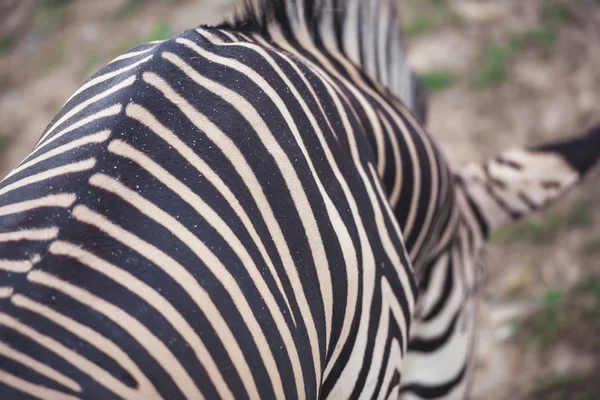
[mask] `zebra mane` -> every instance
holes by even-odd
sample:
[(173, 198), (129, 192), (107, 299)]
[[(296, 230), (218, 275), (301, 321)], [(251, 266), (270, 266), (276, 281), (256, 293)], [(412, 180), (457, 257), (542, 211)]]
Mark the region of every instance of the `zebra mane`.
[(397, 0), (242, 0), (233, 14), (223, 27), (247, 31), (262, 32), (268, 35), (273, 26), (291, 38), (312, 42), (326, 52), (340, 54), (358, 66), (372, 78), (387, 88), (413, 110), (420, 106), (420, 98), (423, 94), (410, 70), (406, 57)]

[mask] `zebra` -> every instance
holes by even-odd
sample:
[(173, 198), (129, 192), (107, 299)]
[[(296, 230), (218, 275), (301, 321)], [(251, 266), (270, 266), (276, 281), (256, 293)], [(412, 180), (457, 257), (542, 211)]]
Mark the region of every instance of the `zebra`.
[(468, 396), (475, 331), (474, 298), (482, 276), (478, 260), (492, 229), (545, 207), (576, 184), (599, 158), (600, 127), (572, 140), (505, 152), (484, 163), (453, 170), (420, 122), (426, 118), (423, 93), (404, 58), (397, 6), (395, 0), (248, 0), (224, 24), (188, 30), (172, 39), (141, 45), (113, 60), (72, 95), (42, 135), (31, 154), (0, 183), (0, 392), (3, 398), (79, 399), (354, 398), (462, 398)]

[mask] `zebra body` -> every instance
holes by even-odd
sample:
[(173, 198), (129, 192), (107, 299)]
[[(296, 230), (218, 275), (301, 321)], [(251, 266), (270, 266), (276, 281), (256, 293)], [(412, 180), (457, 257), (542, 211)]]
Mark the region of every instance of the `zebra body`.
[[(326, 34), (333, 25), (344, 31), (356, 10), (347, 7), (343, 25), (323, 12), (317, 41), (299, 2), (282, 2), (273, 9), (250, 3), (242, 23), (192, 30), (168, 41), (141, 46), (111, 62), (71, 97), (43, 135), (33, 152), (0, 184), (0, 387), (5, 398), (291, 398), (460, 398), (466, 396), (474, 328), (473, 293), (478, 281), (476, 258), (491, 227), (517, 212), (507, 187), (532, 169), (537, 170), (537, 155), (512, 153), (481, 167), (473, 166), (456, 177), (402, 100), (416, 108), (417, 87), (381, 67), (395, 64), (365, 47), (337, 52)], [(542, 205), (579, 178), (581, 170), (554, 154), (565, 147), (553, 147), (545, 157), (558, 175), (528, 202), (529, 210)], [(372, 2), (349, 2), (373, 11)], [(261, 18), (269, 22), (255, 29)], [(284, 13), (286, 23), (274, 17)]]

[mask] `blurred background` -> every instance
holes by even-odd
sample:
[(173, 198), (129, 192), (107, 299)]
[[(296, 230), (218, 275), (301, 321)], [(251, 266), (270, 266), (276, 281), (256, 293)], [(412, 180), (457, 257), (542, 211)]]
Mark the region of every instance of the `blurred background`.
[[(456, 165), (473, 160), (481, 160), (501, 150), (581, 133), (600, 120), (600, 0), (397, 0), (401, 2), (410, 62), (430, 92), (429, 131), (436, 137), (449, 160)], [(575, 191), (546, 212), (495, 232), (486, 257), (489, 281), (481, 296), (477, 370), (473, 381), (475, 399), (567, 399), (594, 400), (600, 398), (600, 171), (596, 171)], [(186, 29), (218, 19), (235, 0), (0, 0), (0, 178), (27, 155), (48, 123), (72, 93), (101, 66), (138, 43), (168, 38)]]

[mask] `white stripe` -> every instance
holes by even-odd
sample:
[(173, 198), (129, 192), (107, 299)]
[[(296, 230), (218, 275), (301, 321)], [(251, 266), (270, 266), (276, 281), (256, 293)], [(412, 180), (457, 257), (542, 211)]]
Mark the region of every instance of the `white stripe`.
[[(101, 368), (96, 368), (87, 370), (93, 374), (93, 379), (113, 392), (126, 399), (143, 399), (145, 395), (150, 397), (160, 396), (149, 380), (141, 371), (126, 353), (105, 337), (96, 331), (44, 305), (34, 301), (22, 295), (18, 294), (11, 298), (12, 303), (16, 306), (37, 314), (53, 322), (91, 345), (111, 358), (133, 377), (136, 382), (135, 389), (128, 386), (118, 379), (114, 377), (107, 371)], [(80, 387), (77, 391), (81, 391)]]
[(14, 291), (15, 290), (11, 287), (7, 287), (3, 286), (4, 287), (0, 287), (0, 298), (7, 298), (11, 297)]
[[(334, 219), (340, 219), (339, 214), (328, 194), (323, 186), (299, 131), (288, 108), (283, 100), (270, 84), (259, 74), (247, 66), (235, 60), (218, 56), (204, 50), (191, 41), (184, 39), (177, 39), (177, 42), (183, 44), (211, 61), (227, 66), (245, 75), (259, 86), (274, 103), (285, 120), (293, 135), (306, 161), (325, 204), (330, 221)], [(309, 244), (312, 250), (315, 264), (320, 262), (321, 266), (316, 266), (322, 298), (324, 303), (326, 324), (326, 348), (327, 350), (330, 338), (333, 308), (333, 291), (326, 254), (315, 217), (311, 216), (304, 228), (308, 234)], [(274, 69), (293, 94), (299, 101), (304, 112), (316, 133), (319, 129), (318, 135), (322, 136), (317, 122), (304, 101), (292, 83), (273, 59), (260, 47), (254, 45), (254, 50), (260, 54)], [(308, 203), (308, 200), (300, 199), (294, 199), (296, 204)], [(314, 234), (315, 240), (310, 240)], [(293, 186), (289, 189), (294, 190)]]
[(85, 109), (91, 105), (117, 92), (122, 89), (126, 88), (132, 85), (136, 80), (136, 76), (131, 76), (131, 77), (103, 92), (97, 95), (92, 97), (85, 101), (79, 104), (75, 107), (66, 113), (50, 127), (40, 140), (38, 143), (38, 146), (58, 127), (67, 120), (78, 114)]
[(69, 208), (76, 200), (76, 195), (65, 193), (66, 194), (51, 195), (37, 199), (23, 201), (18, 203), (15, 203), (0, 207), (0, 217), (3, 216), (20, 213), (33, 210), (40, 208)]
[[(142, 255), (171, 277), (194, 302), (205, 315), (208, 320), (212, 321), (211, 325), (226, 349), (236, 349), (231, 359), (238, 367), (245, 364), (245, 369), (248, 370), (245, 358), (231, 330), (208, 294), (189, 270), (161, 250), (111, 222), (103, 216), (84, 206), (79, 205), (73, 211), (72, 216), (79, 221), (94, 226), (113, 238)], [(198, 390), (189, 375), (174, 358), (169, 364), (176, 363), (170, 373), (173, 379), (192, 393)], [(247, 377), (242, 375), (242, 380), (246, 377), (249, 382), (244, 382), (249, 385), (247, 392), (252, 393), (254, 382), (251, 375)], [(164, 362), (174, 356), (169, 352), (159, 358), (167, 357)], [(212, 262), (220, 262), (216, 258)]]
[(34, 175), (29, 176), (6, 186), (0, 190), (0, 195), (2, 195), (25, 186), (44, 181), (55, 177), (89, 170), (95, 167), (96, 161), (93, 157), (85, 160), (65, 165), (44, 171)]
[[(198, 83), (227, 101), (242, 114), (247, 121), (251, 123), (263, 143), (273, 156), (277, 163), (298, 211), (308, 241), (318, 278), (324, 308), (326, 332), (325, 341), (326, 350), (330, 339), (333, 308), (333, 292), (328, 261), (320, 231), (313, 211), (304, 189), (287, 154), (280, 146), (264, 120), (260, 115), (245, 98), (228, 88), (204, 78), (181, 59), (172, 53), (163, 53), (163, 57), (170, 61), (194, 79)], [(236, 60), (219, 56), (203, 49), (191, 41), (181, 38), (176, 40), (208, 60), (231, 68), (246, 75), (252, 81), (257, 83), (273, 102), (285, 120), (306, 160), (311, 172), (311, 176), (319, 188), (325, 203), (330, 203), (329, 209), (333, 208), (332, 203), (324, 189), (320, 183), (318, 175), (307, 152), (299, 131), (285, 103), (269, 83), (260, 75), (246, 65)], [(317, 376), (320, 376), (320, 357), (315, 360)], [(293, 87), (289, 82), (288, 87)]]
[[(252, 335), (259, 353), (264, 363), (277, 396), (284, 396), (283, 387), (277, 365), (263, 330), (236, 279), (225, 267), (215, 254), (205, 244), (174, 217), (119, 182), (105, 175), (93, 175), (90, 181), (91, 185), (108, 191), (120, 197), (151, 219), (161, 225), (175, 236), (193, 252), (224, 287)], [(241, 261), (269, 310), (275, 311), (278, 306), (260, 272), (243, 244), (221, 217), (187, 187), (157, 164), (134, 149), (119, 141), (113, 141), (108, 149), (123, 154), (138, 164), (164, 184), (168, 184), (173, 191), (181, 196), (193, 201), (194, 209), (221, 235)], [(241, 369), (241, 378), (252, 376), (245, 365), (239, 364), (235, 354), (235, 350), (225, 348), (230, 352), (234, 365)], [(286, 326), (282, 315), (279, 315), (278, 328)], [(247, 379), (250, 390), (255, 390)], [(250, 392), (250, 397), (259, 394)], [(293, 344), (293, 340), (285, 344)]]
[[(368, 374), (364, 384), (360, 389), (359, 394), (359, 399), (372, 399), (380, 376), (385, 365), (383, 363), (384, 354), (387, 349), (387, 341), (389, 333), (390, 305), (390, 296), (397, 296), (389, 288), (386, 277), (382, 278), (381, 293), (381, 297), (382, 301), (378, 327), (375, 335), (371, 361)], [(399, 367), (402, 360), (400, 352), (396, 354), (391, 354), (388, 363)], [(403, 341), (407, 340), (405, 335), (402, 338)], [(384, 386), (381, 390), (386, 390)], [(384, 285), (383, 281), (386, 281)]]
[[(432, 270), (427, 290), (420, 292), (418, 301), (420, 317), (424, 317), (430, 313), (433, 307), (437, 302), (443, 291), (444, 284), (451, 271), (449, 272), (448, 268), (451, 268), (449, 263), (450, 261), (450, 252), (444, 252), (436, 261), (434, 265), (430, 267)], [(413, 333), (415, 330), (413, 327)]]
[(393, 157), (393, 161), (395, 169), (395, 177), (393, 186), (389, 198), (389, 202), (393, 210), (397, 206), (400, 198), (402, 185), (402, 162), (397, 135), (386, 116), (382, 113), (378, 112), (379, 117), (382, 121), (387, 132), (392, 147)]
[[(50, 151), (44, 153), (38, 157), (30, 160), (20, 165), (8, 174), (4, 179), (7, 179), (13, 175), (31, 167), (41, 162), (69, 151), (93, 143), (101, 143), (107, 140), (111, 133), (110, 130), (106, 130), (90, 135), (89, 135), (53, 149)], [(109, 115), (115, 115), (121, 110), (119, 105), (119, 110), (115, 113)], [(108, 114), (103, 116), (109, 116)], [(49, 141), (45, 143), (51, 142)]]
[[(425, 236), (430, 230), (431, 225), (436, 205), (439, 199), (438, 185), (439, 180), (437, 164), (435, 158), (434, 150), (427, 134), (421, 127), (419, 123), (413, 118), (411, 113), (405, 113), (405, 117), (409, 120), (408, 121), (417, 131), (427, 154), (427, 160), (430, 167), (430, 176), (429, 185), (423, 190), (430, 193), (430, 198), (426, 213), (426, 216), (422, 226), (420, 227), (419, 234), (414, 243), (410, 252), (411, 258), (413, 261), (421, 250), (421, 249)], [(421, 168), (416, 164), (413, 168), (416, 170)]]
[[(203, 399), (202, 394), (176, 358), (164, 343), (159, 339), (143, 324), (120, 308), (109, 302), (79, 287), (40, 270), (36, 270), (28, 273), (28, 281), (55, 289), (97, 312), (125, 331), (143, 347), (157, 362), (171, 378), (183, 395), (189, 398)], [(29, 327), (19, 323), (15, 328), (14, 321), (12, 328), (29, 337), (43, 346), (54, 352), (98, 382), (104, 385), (110, 390), (117, 390), (109, 382), (116, 379), (105, 370), (50, 337), (42, 335)], [(139, 400), (160, 397), (153, 386), (145, 388), (145, 393), (140, 392), (138, 396)], [(0, 313), (0, 317), (4, 317), (4, 323), (8, 316), (2, 316)]]
[(14, 273), (26, 273), (30, 271), (33, 267), (33, 262), (29, 260), (10, 260), (2, 259), (0, 262), (0, 271), (4, 271)]
[(27, 381), (0, 369), (0, 383), (3, 383), (10, 387), (34, 397), (46, 400), (77, 400), (80, 398), (58, 391)]
[[(404, 296), (407, 301), (410, 315), (406, 316), (411, 321), (415, 302), (412, 292), (409, 275), (412, 271), (412, 267), (405, 248), (397, 221), (391, 214), (391, 210), (388, 204), (381, 188), (381, 184), (371, 163), (368, 165), (374, 185), (375, 190), (371, 187), (367, 186), (367, 192), (373, 208), (376, 226), (381, 240), (381, 244), (389, 260), (396, 270), (397, 276), (403, 287), (403, 293), (398, 293), (397, 296)], [(390, 232), (387, 227), (384, 215), (379, 204), (380, 199), (387, 213), (389, 223), (395, 228), (396, 238), (401, 243), (401, 248), (397, 249), (392, 241)], [(406, 258), (406, 262), (410, 265), (405, 265), (402, 261), (399, 253), (403, 253)], [(406, 336), (402, 339), (406, 343)], [(378, 199), (375, 192), (379, 195)], [(406, 331), (401, 333), (405, 335)]]
[(27, 159), (30, 159), (31, 156), (49, 144), (60, 138), (68, 133), (72, 132), (77, 129), (89, 124), (100, 119), (115, 116), (121, 112), (122, 108), (121, 104), (116, 104), (91, 115), (79, 120), (65, 128), (47, 140), (42, 143), (38, 143), (38, 144), (28, 156)]
[[(211, 183), (232, 208), (236, 214), (240, 219), (265, 260), (280, 292), (286, 303), (288, 315), (292, 318), (295, 327), (296, 325), (296, 320), (286, 292), (283, 287), (280, 277), (273, 264), (272, 260), (246, 211), (232, 191), (213, 169), (176, 135), (170, 130), (161, 124), (147, 109), (135, 104), (129, 104), (126, 109), (126, 115), (138, 121), (146, 126), (171, 146), (204, 177)], [(269, 220), (265, 218), (265, 223), (270, 234), (274, 237), (276, 232)], [(279, 246), (277, 246), (277, 250), (282, 260), (284, 259)], [(193, 206), (194, 202), (190, 199), (183, 199)], [(258, 200), (253, 196), (254, 201), (258, 204)]]
[(52, 228), (23, 230), (11, 232), (0, 233), (0, 243), (6, 242), (23, 241), (47, 241), (56, 238), (59, 232), (59, 229), (55, 227)]
[(133, 52), (129, 52), (124, 54), (117, 57), (106, 65), (110, 65), (115, 62), (131, 58), (148, 53), (156, 48), (156, 46), (152, 46), (152, 47), (142, 50)]
[[(67, 242), (58, 241), (52, 244), (49, 251), (53, 254), (65, 256), (75, 259), (80, 263), (106, 276), (127, 289), (149, 304), (164, 317), (186, 341), (206, 371), (220, 396), (224, 398), (232, 398), (233, 396), (210, 353), (194, 329), (175, 307), (155, 289), (127, 271), (104, 260), (87, 251)], [(103, 349), (107, 351), (111, 349), (104, 344)], [(115, 354), (121, 349), (115, 349), (111, 351)]]
[[(455, 379), (469, 359), (470, 350), (473, 339), (473, 306), (466, 302), (454, 330), (447, 342), (443, 346), (432, 353), (410, 352), (408, 353), (404, 363), (402, 385), (419, 384), (425, 386), (437, 386)], [(461, 329), (463, 320), (468, 315), (469, 321), (465, 329)], [(432, 368), (432, 366), (439, 366), (443, 364), (443, 368)]]
[[(401, 365), (398, 361), (402, 359), (402, 354), (400, 349), (400, 345), (397, 339), (395, 337), (390, 344), (390, 353), (387, 366), (385, 372), (380, 391), (379, 399), (384, 400), (392, 380), (393, 376), (396, 371), (400, 372), (399, 369)], [(398, 400), (397, 396), (394, 400)]]
[(74, 97), (80, 93), (90, 88), (117, 76), (121, 75), (149, 61), (153, 58), (153, 55), (150, 55), (145, 58), (134, 63), (114, 71), (98, 76), (93, 79), (89, 81), (78, 89), (70, 98), (67, 102)]
[(0, 354), (4, 357), (11, 359), (33, 370), (37, 373), (42, 375), (76, 392), (81, 392), (82, 390), (81, 386), (76, 382), (70, 378), (64, 375), (47, 365), (42, 363), (15, 349), (0, 341)]
[[(273, 239), (277, 247), (282, 250), (283, 264), (293, 289), (303, 320), (306, 325), (316, 367), (320, 366), (319, 350), (315, 324), (299, 277), (298, 270), (294, 264), (290, 251), (277, 220), (274, 215), (263, 189), (253, 171), (248, 164), (244, 156), (229, 137), (208, 119), (194, 108), (182, 97), (177, 94), (163, 79), (152, 73), (143, 73), (143, 80), (153, 86), (163, 93), (165, 97), (177, 105), (190, 121), (205, 133), (221, 150), (233, 165), (246, 185), (257, 201), (258, 208), (266, 222), (276, 230)], [(196, 79), (203, 80), (205, 79), (193, 71)], [(281, 158), (279, 153), (273, 156), (276, 160)], [(300, 190), (304, 193), (301, 186)]]
[[(344, 315), (344, 319), (337, 343), (332, 353), (324, 373), (325, 380), (334, 365), (348, 339), (352, 322), (355, 317), (355, 312), (358, 300), (358, 263), (356, 251), (353, 243), (345, 226), (342, 221), (343, 226), (336, 230), (340, 244), (343, 250), (347, 276), (347, 292), (346, 307)], [(345, 179), (336, 163), (335, 159), (320, 129), (316, 129), (317, 136), (324, 151), (328, 162), (334, 173), (338, 181), (349, 204), (354, 222), (359, 232), (359, 237), (362, 254), (368, 254), (365, 259), (369, 260), (364, 264), (365, 268), (372, 260), (372, 253), (356, 202)], [(321, 80), (327, 91), (332, 98), (336, 107), (341, 115), (345, 117), (345, 111), (329, 82), (325, 78), (314, 71), (317, 77)], [(292, 66), (296, 66), (283, 53), (282, 57), (288, 61)], [(261, 42), (264, 46), (271, 47), (265, 42)], [(349, 124), (346, 117), (345, 122)]]

